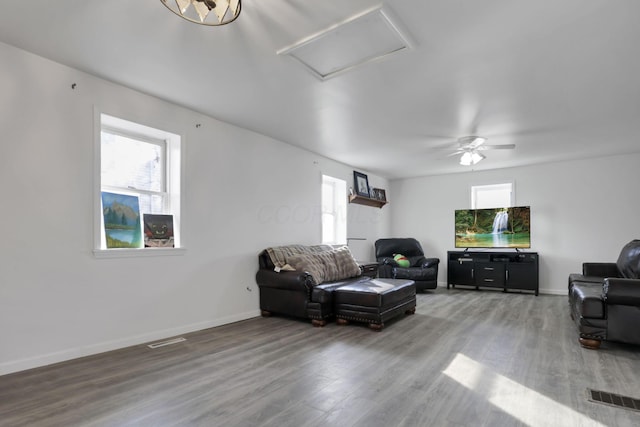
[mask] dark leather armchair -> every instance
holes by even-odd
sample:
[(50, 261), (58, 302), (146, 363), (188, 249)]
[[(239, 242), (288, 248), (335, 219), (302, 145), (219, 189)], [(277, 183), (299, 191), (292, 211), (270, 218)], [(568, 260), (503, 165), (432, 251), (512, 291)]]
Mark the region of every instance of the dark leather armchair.
[(640, 240), (633, 240), (623, 247), (616, 263), (594, 262), (583, 263), (583, 274), (570, 274), (569, 279), (569, 300), (571, 315), (576, 324), (579, 335), (579, 342), (583, 347), (595, 349), (599, 348), (602, 341), (614, 341), (632, 344), (640, 344), (640, 279)]
[[(380, 239), (375, 242), (375, 247), (376, 259), (379, 263), (378, 276), (382, 278), (407, 279), (415, 281), (417, 291), (428, 289), (435, 289), (437, 285), (439, 258), (426, 258), (423, 250), (419, 242), (413, 238), (388, 238), (386, 239)], [(406, 268), (399, 266), (397, 262), (393, 259), (395, 254), (401, 254), (407, 257), (411, 265)]]

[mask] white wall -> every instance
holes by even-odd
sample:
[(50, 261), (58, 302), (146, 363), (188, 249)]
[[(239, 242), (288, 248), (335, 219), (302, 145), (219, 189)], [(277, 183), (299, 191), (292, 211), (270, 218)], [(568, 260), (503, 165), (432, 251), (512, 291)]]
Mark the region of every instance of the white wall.
[[(0, 43), (0, 171), (2, 243), (0, 247), (0, 374), (166, 337), (258, 315), (258, 290), (254, 279), (259, 251), (268, 246), (292, 243), (317, 243), (321, 237), (319, 206), (322, 173), (352, 182), (353, 168), (60, 65)], [(453, 250), (453, 210), (469, 207), (469, 185), (515, 181), (517, 204), (532, 206), (532, 249), (541, 253), (541, 291), (561, 294), (566, 292), (566, 276), (587, 260), (615, 261), (622, 244), (639, 236), (637, 185), (640, 154), (509, 169), (394, 181), (390, 185), (385, 179), (369, 174), (370, 185), (386, 189), (390, 204), (381, 209), (349, 204), (348, 237), (367, 239), (350, 242), (355, 256), (363, 260), (373, 259), (373, 243), (378, 237), (413, 236), (420, 240), (428, 254), (446, 260), (446, 250)], [(93, 254), (94, 190), (94, 107), (102, 112), (183, 135), (185, 146), (183, 241), (187, 249), (184, 256), (119, 259), (96, 259)], [(441, 265), (439, 282), (446, 282), (446, 264)]]
[(581, 263), (587, 261), (608, 261), (615, 262), (623, 245), (634, 238), (640, 238), (638, 184), (640, 180), (640, 154), (625, 155), (481, 172), (477, 172), (392, 181), (393, 202), (390, 206), (392, 218), (391, 234), (398, 237), (411, 236), (420, 240), (428, 254), (440, 257), (439, 285), (446, 285), (446, 250), (454, 250), (454, 210), (470, 208), (470, 186), (514, 181), (516, 194), (516, 205), (531, 205), (532, 251), (538, 252), (540, 257), (540, 292), (566, 295), (567, 277), (569, 273), (581, 271)]
[[(2, 243), (0, 253), (0, 374), (11, 372), (240, 320), (259, 315), (258, 292), (254, 277), (257, 267), (257, 254), (267, 246), (295, 243), (318, 244), (321, 237), (320, 204), (321, 174), (327, 174), (352, 182), (353, 168), (97, 78), (0, 43), (0, 171)], [(183, 256), (112, 259), (96, 259), (93, 254), (94, 194), (94, 110), (182, 135), (185, 146), (182, 236), (186, 251)], [(371, 259), (374, 238), (389, 231), (389, 210), (349, 205), (348, 234), (367, 239), (365, 246), (353, 249), (357, 257)], [(388, 189), (388, 181), (369, 174), (370, 184)]]

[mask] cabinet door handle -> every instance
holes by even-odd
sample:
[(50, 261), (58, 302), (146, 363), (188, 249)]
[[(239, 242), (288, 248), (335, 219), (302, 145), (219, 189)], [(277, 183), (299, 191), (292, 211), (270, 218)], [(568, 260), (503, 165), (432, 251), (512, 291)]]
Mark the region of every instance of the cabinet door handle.
[(484, 279), (485, 282), (492, 282), (495, 280), (493, 279)]
[(485, 267), (484, 269), (487, 271), (492, 271), (495, 269), (492, 267)]
[(472, 267), (471, 272), (471, 278), (474, 278), (474, 270)]
[(509, 280), (509, 270), (506, 270), (506, 280)]

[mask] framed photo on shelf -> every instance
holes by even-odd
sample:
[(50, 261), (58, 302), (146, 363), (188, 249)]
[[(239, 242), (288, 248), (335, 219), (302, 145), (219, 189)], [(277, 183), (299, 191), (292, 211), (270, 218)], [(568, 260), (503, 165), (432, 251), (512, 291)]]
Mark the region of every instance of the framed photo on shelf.
[(377, 188), (373, 188), (372, 191), (372, 198), (377, 200), (386, 202), (386, 191), (383, 189)]
[(370, 197), (368, 179), (367, 175), (356, 171), (354, 171), (354, 186), (356, 195), (366, 197)]

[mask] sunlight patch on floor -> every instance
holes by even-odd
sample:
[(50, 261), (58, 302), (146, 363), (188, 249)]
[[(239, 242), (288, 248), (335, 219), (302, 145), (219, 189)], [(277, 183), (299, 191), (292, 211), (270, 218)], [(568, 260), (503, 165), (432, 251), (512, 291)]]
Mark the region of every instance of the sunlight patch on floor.
[(443, 373), (467, 388), (486, 397), (489, 402), (508, 414), (526, 424), (531, 426), (548, 425), (561, 425), (569, 420), (579, 425), (600, 426), (604, 427), (604, 425), (523, 385), (492, 371), (488, 368), (462, 354), (458, 353)]

